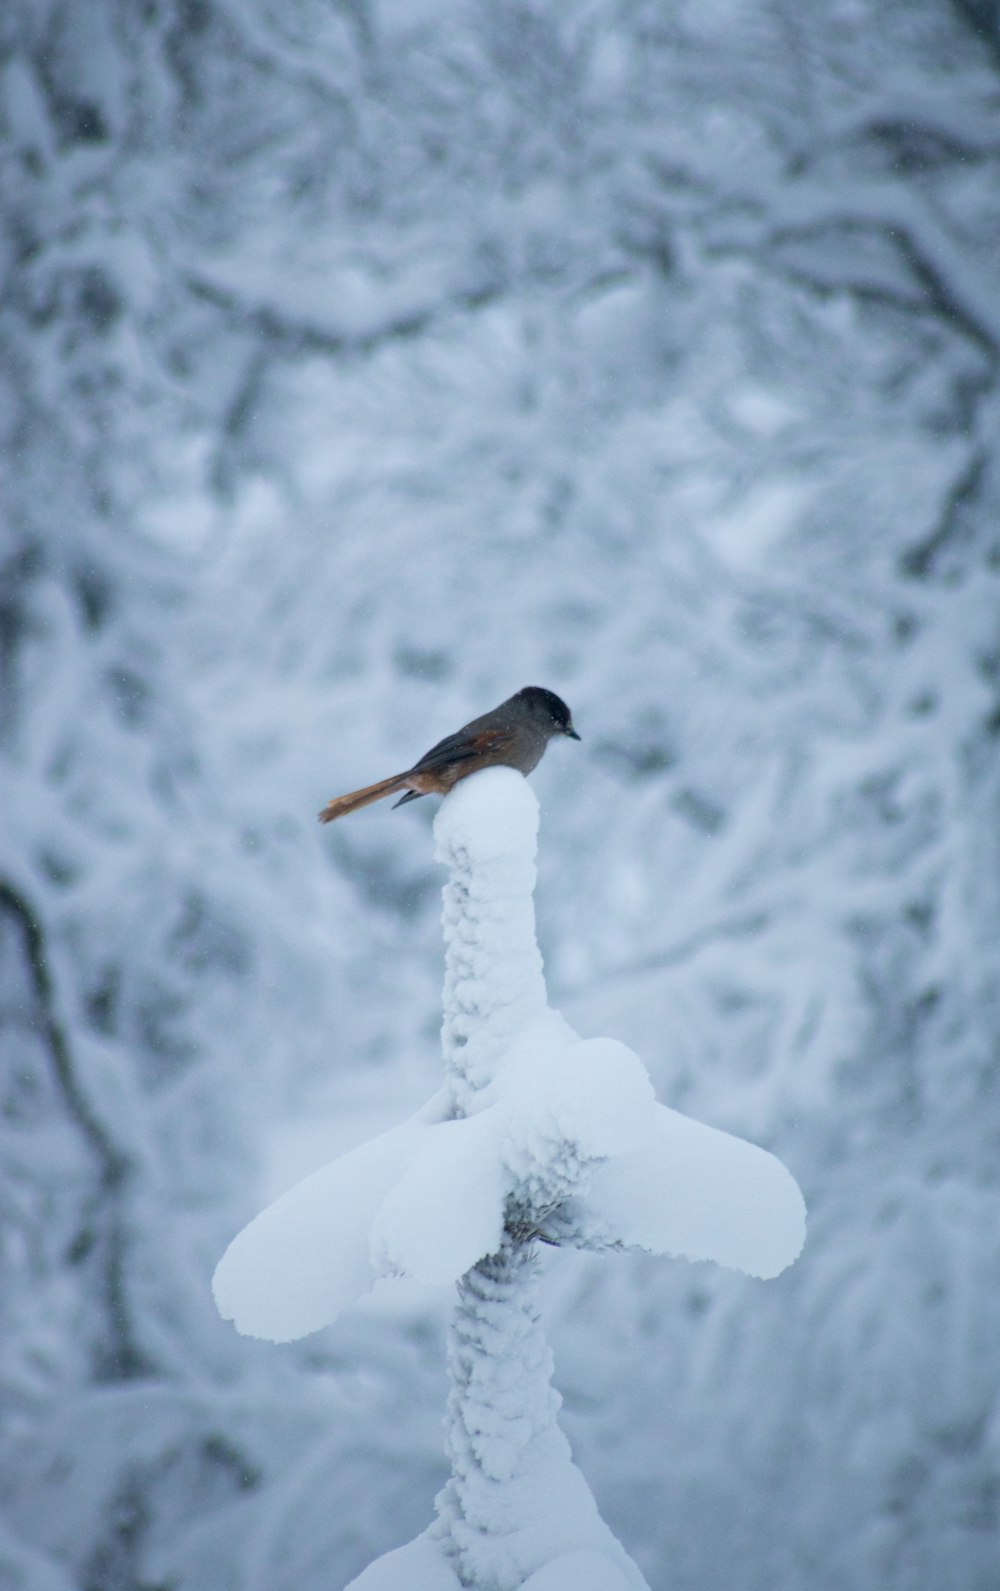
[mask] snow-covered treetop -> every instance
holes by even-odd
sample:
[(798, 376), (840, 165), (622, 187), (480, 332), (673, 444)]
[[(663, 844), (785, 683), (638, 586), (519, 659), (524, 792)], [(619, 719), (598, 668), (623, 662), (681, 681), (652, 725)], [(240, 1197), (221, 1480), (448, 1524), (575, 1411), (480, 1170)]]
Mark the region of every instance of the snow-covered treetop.
[(630, 1049), (613, 1039), (581, 1039), (547, 1003), (532, 910), (539, 806), (527, 782), (513, 770), (496, 767), (463, 780), (443, 803), (434, 828), (438, 855), (450, 868), (444, 907), (447, 965), (444, 1002), (445, 1087), (415, 1118), (316, 1171), (265, 1210), (234, 1240), (217, 1269), (214, 1286), (219, 1309), (242, 1332), (283, 1342), (325, 1326), (383, 1276), (407, 1276), (430, 1284), (454, 1281), (501, 1246), (505, 1230), (587, 1248), (632, 1248), (717, 1262), (759, 1277), (773, 1277), (795, 1259), (804, 1241), (804, 1206), (798, 1186), (778, 1159), (745, 1141), (694, 1121), (657, 1103), (645, 1068)]

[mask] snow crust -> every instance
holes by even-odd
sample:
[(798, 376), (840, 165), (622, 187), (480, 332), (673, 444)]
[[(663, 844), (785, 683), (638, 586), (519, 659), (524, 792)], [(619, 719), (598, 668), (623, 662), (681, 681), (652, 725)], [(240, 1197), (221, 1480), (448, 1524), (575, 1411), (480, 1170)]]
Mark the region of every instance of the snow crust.
[(657, 1104), (648, 1074), (636, 1054), (612, 1038), (583, 1039), (547, 1005), (532, 913), (539, 805), (528, 783), (511, 769), (491, 769), (463, 781), (443, 803), (434, 827), (438, 854), (452, 870), (445, 894), (446, 971), (444, 1027), (449, 1086), (409, 1122), (317, 1170), (268, 1207), (233, 1240), (217, 1269), (213, 1286), (218, 1308), (243, 1333), (282, 1342), (306, 1335), (331, 1322), (383, 1277), (402, 1276), (427, 1284), (452, 1283), (501, 1245), (506, 1213), (513, 1207), (541, 1233), (586, 1247), (633, 1248), (721, 1264), (757, 1277), (774, 1277), (795, 1259), (805, 1238), (804, 1204), (796, 1183), (777, 1159), (758, 1147)]

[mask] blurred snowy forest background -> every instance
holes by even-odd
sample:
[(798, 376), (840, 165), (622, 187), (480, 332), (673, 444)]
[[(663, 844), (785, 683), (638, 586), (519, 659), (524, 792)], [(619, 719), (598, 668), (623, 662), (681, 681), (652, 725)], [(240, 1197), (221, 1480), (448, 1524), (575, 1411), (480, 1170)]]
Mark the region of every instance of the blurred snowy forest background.
[(811, 1238), (797, 1266), (770, 1285), (677, 1262), (551, 1254), (546, 1289), (564, 1424), (605, 1517), (653, 1584), (677, 1591), (996, 1591), (1000, 1518), (1000, 369), (1000, 8), (989, 0), (119, 0), (8, 0), (1, 10), (0, 631), (0, 1099), (0, 1582), (6, 1591), (335, 1591), (372, 1558), (424, 1528), (441, 1480), (446, 1295), (402, 1294), (288, 1349), (242, 1341), (214, 1315), (209, 1275), (234, 1230), (296, 1175), (405, 1115), (436, 1086), (442, 955), (428, 803), (319, 830), (314, 813), (328, 796), (391, 772), (525, 682), (565, 695), (585, 742), (551, 750), (533, 782), (542, 802), (540, 931), (552, 998), (581, 1032), (617, 1035), (641, 1052), (666, 1103), (773, 1148), (807, 1191)]

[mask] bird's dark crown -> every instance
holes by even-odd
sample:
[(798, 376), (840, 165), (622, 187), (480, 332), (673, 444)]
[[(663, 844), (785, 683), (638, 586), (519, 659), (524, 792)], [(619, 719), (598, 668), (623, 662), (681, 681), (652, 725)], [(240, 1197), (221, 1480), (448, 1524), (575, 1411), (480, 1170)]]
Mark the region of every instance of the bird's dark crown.
[(554, 693), (542, 687), (528, 686), (519, 691), (515, 699), (521, 700), (533, 710), (543, 713), (561, 730), (565, 732), (571, 725), (571, 713), (564, 701)]

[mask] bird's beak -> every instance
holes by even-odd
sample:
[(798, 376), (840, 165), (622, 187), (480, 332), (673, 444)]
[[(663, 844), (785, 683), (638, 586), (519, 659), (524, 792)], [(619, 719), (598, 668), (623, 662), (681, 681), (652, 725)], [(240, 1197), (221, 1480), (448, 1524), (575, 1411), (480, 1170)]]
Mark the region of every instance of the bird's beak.
[(580, 736), (572, 726), (568, 726), (564, 732), (567, 737), (578, 741), (582, 740)]

